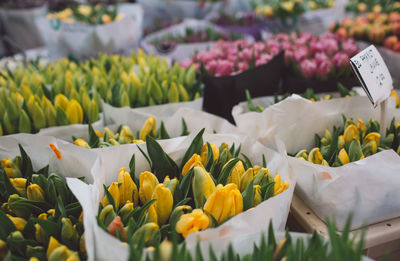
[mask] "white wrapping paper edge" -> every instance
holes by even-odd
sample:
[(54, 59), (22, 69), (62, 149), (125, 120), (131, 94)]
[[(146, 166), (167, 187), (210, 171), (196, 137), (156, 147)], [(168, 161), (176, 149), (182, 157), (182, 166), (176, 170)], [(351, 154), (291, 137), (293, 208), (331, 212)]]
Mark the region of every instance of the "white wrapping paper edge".
[[(185, 19), (182, 23), (175, 25), (157, 32), (151, 34), (147, 36), (142, 40), (140, 44), (143, 49), (148, 53), (153, 53), (162, 56), (168, 57), (177, 61), (181, 61), (187, 58), (191, 58), (196, 52), (204, 51), (213, 47), (217, 43), (215, 42), (189, 43), (180, 43), (176, 45), (175, 49), (170, 52), (166, 53), (159, 52), (155, 46), (151, 42), (157, 39), (160, 39), (169, 34), (176, 35), (181, 35), (185, 33), (185, 29), (188, 28), (195, 30), (201, 30), (207, 28), (213, 28), (215, 31), (223, 33), (230, 33), (225, 30), (213, 24), (203, 20), (189, 19)], [(246, 40), (252, 41), (254, 40), (251, 36), (246, 36)]]
[[(233, 218), (216, 229), (211, 229), (191, 235), (186, 239), (188, 246), (193, 246), (198, 239), (204, 242), (215, 239), (216, 236), (221, 239), (219, 246), (214, 245), (216, 250), (227, 245), (233, 239), (239, 235), (243, 235), (261, 231), (266, 231), (268, 227), (270, 218), (273, 220), (274, 228), (278, 230), (283, 230), (286, 222), (295, 185), (295, 177), (283, 153), (278, 153), (268, 149), (248, 137), (237, 135), (220, 135), (216, 134), (212, 135), (204, 134), (204, 140), (219, 145), (223, 140), (229, 144), (242, 144), (242, 152), (249, 156), (253, 163), (261, 165), (262, 153), (266, 154), (268, 166), (274, 174), (278, 171), (281, 175), (283, 180), (289, 181), (290, 185), (289, 189), (283, 193), (272, 198), (262, 203), (253, 209), (240, 214)], [(136, 175), (150, 168), (135, 144), (111, 147), (96, 151), (101, 158), (101, 162), (99, 170), (96, 174), (95, 186), (92, 185), (90, 194), (97, 199), (96, 205), (89, 208), (96, 209), (104, 194), (101, 184), (109, 184), (117, 179), (118, 171), (120, 167), (128, 167), (132, 154), (136, 154)], [(96, 260), (126, 260), (128, 256), (128, 248), (115, 238), (103, 231), (96, 223), (93, 227), (93, 233), (95, 238)], [(175, 161), (180, 162), (181, 158), (194, 137), (198, 133), (193, 133), (188, 137), (183, 137), (167, 140), (158, 141), (163, 148)], [(84, 158), (88, 150), (80, 148), (75, 153), (76, 157)], [(74, 146), (70, 144), (60, 144), (59, 148), (61, 152), (69, 150), (69, 147)], [(87, 197), (85, 194), (77, 193), (76, 198)], [(146, 143), (137, 145), (146, 151)], [(86, 202), (91, 199), (81, 199)], [(90, 186), (86, 185), (88, 190)], [(64, 166), (68, 163), (63, 163)]]
[[(48, 19), (44, 17), (37, 20), (36, 22), (42, 37), (47, 47), (52, 58), (58, 58), (70, 55), (80, 58), (88, 58), (92, 56), (97, 56), (99, 52), (127, 54), (133, 48), (137, 46), (142, 34), (143, 10), (141, 6), (137, 4), (120, 4), (118, 11), (126, 15), (120, 20), (104, 25), (90, 25), (79, 23), (72, 24)], [(54, 30), (50, 23), (59, 23), (59, 29)]]
[(195, 100), (187, 102), (183, 102), (173, 103), (151, 106), (135, 108), (125, 107), (120, 107), (122, 108), (112, 106), (104, 102), (102, 103), (104, 116), (104, 121), (106, 125), (113, 124), (124, 124), (128, 122), (137, 121), (144, 122), (149, 116), (153, 116), (159, 121), (164, 120), (169, 117), (175, 113), (181, 108), (190, 108), (196, 110), (202, 110), (203, 100), (204, 99), (200, 98)]
[[(400, 177), (397, 173), (400, 169), (400, 158), (394, 151), (388, 150), (376, 154), (359, 161), (351, 163), (341, 167), (333, 168), (314, 164), (289, 157), (289, 162), (299, 178), (296, 192), (316, 213), (319, 217), (325, 220), (329, 217), (336, 216), (338, 227), (342, 229), (350, 211), (354, 210), (352, 229), (400, 216), (400, 202), (396, 199), (400, 198)], [(273, 137), (280, 139), (285, 143), (287, 151), (292, 154), (296, 153), (301, 149), (312, 149), (314, 142), (314, 134), (323, 135), (326, 128), (332, 131), (333, 126), (343, 125), (342, 114), (353, 119), (362, 118), (365, 122), (371, 118), (379, 119), (381, 110), (373, 108), (367, 97), (362, 96), (324, 101), (313, 103), (298, 96), (294, 95), (285, 100), (270, 107), (261, 113), (252, 112), (240, 115), (235, 118), (239, 130), (257, 138), (262, 144), (273, 147)], [(394, 108), (394, 99), (390, 98), (388, 102), (387, 125), (394, 116), (399, 121), (400, 111)], [(247, 128), (251, 122), (253, 128)], [(325, 179), (328, 175), (332, 180)]]
[[(31, 134), (18, 134), (0, 137), (0, 159), (7, 157), (13, 158), (20, 155), (18, 144), (22, 146), (32, 161), (33, 170), (38, 170), (49, 164), (49, 173), (55, 173), (62, 177), (67, 178), (67, 182), (74, 194), (79, 193), (86, 196), (78, 199), (85, 210), (84, 215), (85, 238), (86, 248), (88, 256), (88, 260), (95, 260), (94, 251), (94, 239), (92, 229), (88, 229), (93, 226), (93, 216), (96, 210), (89, 209), (93, 204), (88, 202), (91, 198), (90, 190), (82, 189), (82, 183), (86, 187), (90, 187), (94, 185), (88, 185), (76, 179), (85, 176), (85, 180), (90, 183), (94, 181), (94, 176), (99, 170), (99, 158), (96, 154), (89, 151), (85, 152), (85, 158), (79, 158), (80, 155), (75, 153), (77, 148), (72, 147), (67, 151), (61, 150), (62, 160), (57, 160), (52, 150), (50, 149), (49, 144), (52, 144), (59, 148), (59, 144), (64, 142), (51, 137), (42, 136)], [(69, 179), (66, 177), (72, 177), (75, 179)]]

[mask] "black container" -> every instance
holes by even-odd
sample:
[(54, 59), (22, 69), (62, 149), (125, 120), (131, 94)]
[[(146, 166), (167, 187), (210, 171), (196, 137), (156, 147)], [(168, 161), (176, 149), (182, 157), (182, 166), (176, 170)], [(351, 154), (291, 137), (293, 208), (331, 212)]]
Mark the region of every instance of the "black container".
[(280, 82), (285, 70), (284, 58), (283, 51), (268, 62), (268, 63), (243, 72), (239, 74), (232, 76), (212, 77), (214, 76), (203, 76), (203, 82), (205, 86), (204, 95), (203, 109), (208, 112), (222, 117), (233, 123), (233, 118), (231, 113), (233, 106), (246, 99), (245, 90), (248, 89), (252, 97), (256, 97), (272, 95), (276, 94), (279, 90)]
[(355, 86), (360, 86), (360, 84), (356, 77), (353, 74), (349, 77), (343, 77), (335, 79), (329, 79), (324, 81), (307, 79), (302, 78), (288, 74), (283, 80), (282, 84), (282, 88), (284, 92), (292, 93), (301, 94), (305, 92), (307, 88), (312, 88), (315, 93), (332, 92), (337, 92), (338, 90), (337, 86), (339, 82), (345, 87), (349, 89)]

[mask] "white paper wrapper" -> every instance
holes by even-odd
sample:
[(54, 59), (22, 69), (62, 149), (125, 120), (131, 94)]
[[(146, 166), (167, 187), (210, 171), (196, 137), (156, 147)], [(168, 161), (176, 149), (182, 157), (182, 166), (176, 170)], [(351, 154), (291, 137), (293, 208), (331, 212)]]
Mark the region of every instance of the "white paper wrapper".
[[(38, 47), (43, 45), (37, 26), (35, 24), (35, 19), (46, 16), (47, 10), (47, 5), (42, 5), (44, 6), (34, 8), (26, 9), (0, 9), (0, 17), (2, 21), (6, 35), (20, 48), (24, 50), (33, 48)], [(18, 50), (17, 48), (12, 50)]]
[(106, 125), (115, 124), (121, 124), (132, 123), (133, 121), (144, 122), (149, 116), (153, 116), (159, 121), (164, 120), (172, 115), (176, 112), (181, 108), (188, 108), (196, 110), (202, 110), (203, 99), (200, 98), (195, 100), (187, 102), (172, 103), (152, 106), (142, 107), (137, 108), (123, 107), (114, 107), (104, 102), (103, 103), (104, 121)]
[[(72, 142), (73, 142), (73, 140), (72, 136), (86, 140), (90, 139), (89, 138), (88, 124), (73, 124), (71, 125), (59, 126), (41, 129), (38, 134), (38, 135), (47, 136), (51, 136), (65, 141)], [(101, 115), (101, 119), (99, 121), (95, 122), (92, 124), (93, 128), (98, 129), (104, 129), (105, 124), (104, 126), (103, 114), (99, 114)]]
[[(392, 218), (400, 216), (400, 202), (396, 199), (400, 198), (400, 178), (398, 174), (400, 167), (400, 157), (392, 150), (387, 150), (361, 160), (335, 168), (317, 165), (297, 159), (289, 157), (289, 161), (293, 169), (299, 177), (296, 192), (316, 213), (322, 219), (335, 216), (339, 228), (342, 229), (349, 213), (353, 211), (352, 230), (367, 224), (371, 224)], [(274, 147), (272, 137), (278, 138), (285, 143), (288, 153), (295, 154), (301, 149), (310, 150), (314, 144), (314, 134), (323, 135), (325, 129), (332, 131), (333, 126), (343, 125), (342, 114), (349, 118), (355, 119), (360, 118), (367, 122), (371, 117), (380, 121), (380, 109), (373, 109), (367, 97), (363, 96), (332, 100), (313, 103), (298, 96), (292, 96), (283, 101), (268, 108), (262, 113), (251, 112), (237, 116), (235, 119), (239, 129), (258, 139), (264, 145)], [(388, 125), (393, 117), (400, 120), (400, 112), (394, 108), (394, 99), (390, 98), (388, 106), (386, 123)]]
[(138, 0), (137, 2), (143, 7), (145, 16), (144, 21), (145, 26), (150, 26), (154, 24), (155, 20), (170, 20), (171, 18), (179, 20), (186, 18), (191, 18), (204, 19), (211, 15), (217, 13), (224, 8), (224, 4), (219, 2), (215, 3), (211, 3), (207, 2), (200, 5), (198, 1), (188, 0), (171, 0), (173, 1), (165, 0)]
[[(218, 239), (219, 244), (214, 246), (216, 250), (227, 245), (239, 235), (243, 236), (268, 229), (269, 221), (271, 218), (275, 229), (280, 230), (284, 229), (288, 214), (295, 184), (295, 177), (291, 169), (288, 164), (287, 159), (283, 154), (284, 152), (278, 153), (268, 149), (250, 138), (238, 135), (232, 135), (204, 134), (204, 140), (218, 145), (222, 142), (226, 142), (230, 145), (234, 143), (237, 144), (242, 144), (242, 153), (246, 154), (252, 161), (252, 163), (261, 165), (262, 161), (262, 154), (265, 154), (268, 166), (274, 174), (278, 171), (281, 175), (283, 180), (289, 181), (290, 185), (289, 189), (282, 193), (262, 203), (255, 208), (240, 214), (236, 216), (216, 229), (209, 229), (189, 236), (186, 240), (189, 246), (193, 246), (199, 240), (206, 242), (213, 242)], [(96, 179), (95, 183), (98, 188), (92, 188), (91, 194), (97, 193), (97, 201), (95, 206), (89, 208), (96, 209), (104, 196), (104, 192), (101, 184), (108, 185), (117, 179), (118, 175), (118, 170), (122, 167), (128, 167), (132, 154), (136, 154), (136, 174), (137, 176), (142, 172), (149, 169), (147, 162), (142, 155), (136, 145), (126, 145), (122, 146), (116, 146), (101, 150), (100, 154), (102, 161), (99, 171), (96, 175)], [(93, 231), (95, 239), (96, 260), (125, 260), (128, 256), (128, 248), (115, 238), (105, 232), (99, 226), (94, 226)], [(158, 141), (163, 148), (173, 160), (179, 163), (182, 159), (183, 155), (197, 133), (193, 133), (188, 137), (183, 137), (167, 140)], [(87, 150), (80, 148), (82, 150), (74, 152), (76, 155), (81, 154), (82, 159)], [(87, 193), (76, 193), (76, 198), (88, 197)], [(146, 144), (139, 144), (142, 150), (146, 151)], [(64, 147), (60, 147), (61, 151), (71, 145), (66, 143)], [(91, 201), (87, 198), (81, 200)]]
[[(60, 150), (62, 158), (59, 161), (52, 150), (50, 149), (49, 144), (53, 144), (59, 149), (61, 144), (68, 144), (64, 142), (51, 137), (42, 136), (30, 134), (18, 134), (0, 137), (0, 159), (7, 157), (13, 158), (20, 155), (18, 144), (22, 146), (32, 161), (33, 170), (38, 170), (49, 165), (49, 173), (55, 173), (63, 178), (72, 177), (76, 179), (67, 179), (67, 182), (74, 194), (79, 193), (85, 196), (78, 199), (85, 210), (84, 216), (85, 238), (86, 248), (89, 260), (95, 260), (94, 255), (94, 241), (92, 229), (88, 229), (93, 226), (93, 218), (98, 208), (93, 210), (89, 207), (94, 205), (91, 201), (93, 197), (90, 190), (85, 190), (86, 187), (93, 187), (93, 185), (88, 185), (75, 178), (85, 177), (86, 182), (93, 183), (93, 177), (99, 170), (99, 158), (96, 154), (89, 151), (85, 152), (85, 158), (79, 158), (80, 155), (74, 153), (76, 148), (72, 147), (68, 150)], [(84, 189), (81, 188), (83, 183)]]
[[(395, 88), (400, 88), (400, 74), (398, 73), (400, 70), (400, 53), (396, 52), (393, 51), (382, 46), (376, 46), (384, 61), (388, 68), (390, 73), (393, 80), (393, 84)], [(361, 50), (367, 48), (371, 43), (364, 42), (362, 41), (358, 41), (357, 43), (360, 49)]]
[[(182, 23), (175, 25), (157, 32), (151, 34), (145, 37), (141, 42), (141, 47), (148, 53), (152, 53), (156, 54), (160, 56), (165, 56), (178, 61), (181, 61), (187, 58), (191, 58), (196, 52), (200, 52), (212, 48), (216, 42), (189, 43), (178, 43), (174, 49), (167, 53), (160, 52), (152, 43), (155, 40), (160, 39), (170, 34), (175, 35), (184, 35), (186, 28), (189, 28), (195, 30), (202, 30), (206, 28), (213, 28), (216, 32), (230, 33), (217, 26), (206, 21), (201, 20), (189, 19), (185, 19)], [(248, 40), (253, 40), (250, 36)]]
[(142, 34), (142, 30), (143, 10), (139, 4), (120, 4), (118, 12), (126, 15), (120, 20), (104, 25), (90, 25), (79, 23), (71, 24), (52, 19), (42, 18), (37, 20), (37, 24), (40, 30), (41, 35), (52, 58), (58, 58), (70, 55), (82, 59), (88, 58), (92, 56), (97, 56), (99, 52), (110, 53), (127, 54), (132, 48), (137, 47)]

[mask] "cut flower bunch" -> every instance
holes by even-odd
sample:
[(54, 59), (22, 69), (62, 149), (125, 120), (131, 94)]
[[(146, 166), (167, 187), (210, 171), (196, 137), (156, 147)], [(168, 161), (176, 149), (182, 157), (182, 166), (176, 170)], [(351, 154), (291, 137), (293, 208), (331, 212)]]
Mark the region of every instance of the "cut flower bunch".
[[(200, 83), (196, 81), (196, 74), (194, 66), (185, 70), (176, 63), (171, 68), (164, 59), (145, 54), (142, 49), (128, 57), (101, 54), (97, 59), (91, 59), (82, 63), (77, 63), (64, 58), (49, 65), (30, 64), (26, 67), (18, 67), (14, 71), (6, 70), (1, 71), (0, 78), (0, 135), (5, 134), (38, 132), (42, 128), (72, 124), (93, 123), (99, 119), (99, 113), (102, 108), (101, 99), (114, 106), (119, 107), (129, 106), (137, 107), (191, 100), (200, 96)], [(139, 71), (132, 70), (134, 65)]]
[[(146, 136), (149, 135), (156, 139), (169, 139), (170, 137), (162, 121), (159, 129), (156, 129), (156, 119), (151, 115), (145, 122), (140, 130), (137, 131), (136, 134), (132, 131), (130, 127), (126, 125), (120, 125), (115, 133), (110, 129), (108, 127), (104, 128), (104, 132), (102, 133), (96, 130), (94, 130), (90, 123), (88, 127), (89, 135), (89, 142), (88, 142), (81, 138), (77, 138), (73, 137), (74, 143), (75, 145), (86, 148), (100, 148), (124, 144), (137, 143), (142, 143), (146, 140)], [(180, 136), (185, 136), (189, 134), (185, 120), (182, 117), (182, 131)]]
[(330, 33), (320, 36), (316, 36), (310, 33), (295, 33), (287, 34), (281, 33), (267, 39), (267, 45), (269, 49), (280, 49), (285, 50), (285, 61), (292, 74), (307, 79), (312, 79), (325, 80), (333, 78), (348, 77), (352, 74), (350, 66), (349, 58), (358, 53), (357, 45), (353, 39), (342, 39), (337, 35)]
[(377, 13), (383, 12), (385, 13), (396, 12), (400, 11), (400, 4), (398, 1), (390, 0), (349, 0), (346, 6), (346, 11), (352, 12), (357, 14), (362, 13), (374, 12)]
[(209, 50), (197, 53), (190, 59), (185, 60), (180, 63), (184, 68), (189, 68), (194, 65), (197, 70), (204, 69), (209, 74), (217, 77), (229, 75), (235, 75), (255, 67), (268, 63), (276, 55), (281, 52), (278, 46), (271, 46), (271, 49), (265, 42), (256, 42), (252, 43), (245, 40), (238, 40), (233, 42), (223, 41), (219, 41), (214, 47)]
[(234, 144), (229, 148), (228, 144), (222, 143), (219, 148), (216, 144), (204, 143), (202, 137), (204, 129), (193, 139), (179, 166), (168, 156), (154, 139), (147, 135), (146, 143), (148, 156), (143, 153), (151, 167), (151, 171), (144, 171), (139, 175), (139, 179), (134, 175), (135, 169), (135, 156), (133, 155), (130, 165), (130, 173), (124, 168), (119, 169), (118, 180), (105, 188), (105, 195), (99, 209), (98, 220), (102, 227), (112, 235), (129, 244), (138, 244), (142, 243), (147, 246), (153, 246), (158, 244), (164, 239), (180, 235), (185, 238), (192, 233), (219, 225), (236, 215), (251, 208), (255, 207), (263, 201), (284, 192), (291, 185), (286, 181), (281, 181), (281, 176), (277, 173), (273, 176), (270, 170), (266, 167), (265, 159), (263, 155), (264, 166), (254, 166), (246, 156), (242, 154), (244, 160), (239, 159), (240, 146), (236, 150)]
[(6, 260), (47, 260), (51, 261), (62, 260), (75, 260), (86, 259), (85, 237), (83, 223), (83, 214), (81, 206), (68, 187), (64, 179), (53, 173), (48, 175), (48, 166), (38, 171), (33, 171), (31, 160), (20, 145), (20, 155), (14, 159), (6, 158), (1, 159), (0, 174), (0, 202), (1, 206), (0, 213), (0, 258)]
[(47, 19), (54, 19), (59, 20), (66, 23), (73, 23), (77, 22), (94, 25), (105, 24), (120, 20), (124, 17), (124, 14), (118, 12), (118, 5), (114, 5), (112, 8), (108, 7), (104, 4), (99, 4), (95, 5), (73, 5), (61, 11), (56, 12), (47, 14)]
[(384, 13), (368, 13), (364, 16), (358, 16), (354, 19), (350, 18), (346, 18), (340, 23), (336, 23), (331, 26), (331, 31), (335, 32), (344, 38), (351, 37), (355, 39), (370, 42), (377, 45), (383, 45), (384, 47), (396, 52), (400, 52), (400, 43), (399, 39), (400, 35), (400, 13), (396, 12), (392, 12), (388, 14)]
[(343, 115), (344, 125), (342, 126), (333, 128), (333, 134), (328, 130), (326, 128), (324, 137), (320, 137), (317, 133), (315, 136), (315, 147), (309, 152), (304, 149), (299, 151), (295, 156), (297, 158), (321, 165), (336, 167), (360, 160), (383, 150), (394, 149), (398, 154), (400, 153), (399, 138), (400, 122), (395, 124), (394, 118), (386, 133), (386, 137), (382, 137), (379, 133), (380, 125), (378, 121), (371, 119), (365, 125), (362, 119), (357, 119), (357, 123), (351, 119), (347, 119)]

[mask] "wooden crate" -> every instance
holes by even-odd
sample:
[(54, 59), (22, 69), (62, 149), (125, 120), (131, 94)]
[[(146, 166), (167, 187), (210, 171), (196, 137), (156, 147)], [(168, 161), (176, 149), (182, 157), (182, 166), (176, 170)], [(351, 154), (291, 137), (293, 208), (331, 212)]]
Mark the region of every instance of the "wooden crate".
[[(386, 257), (388, 261), (400, 260), (400, 217), (368, 226), (366, 233), (365, 244), (365, 255), (376, 260), (382, 260)], [(301, 199), (294, 195), (291, 205), (289, 217), (287, 225), (290, 231), (303, 232), (311, 233), (316, 231), (323, 236), (328, 238), (329, 237), (326, 225)], [(360, 230), (355, 230), (351, 233), (360, 233)]]

